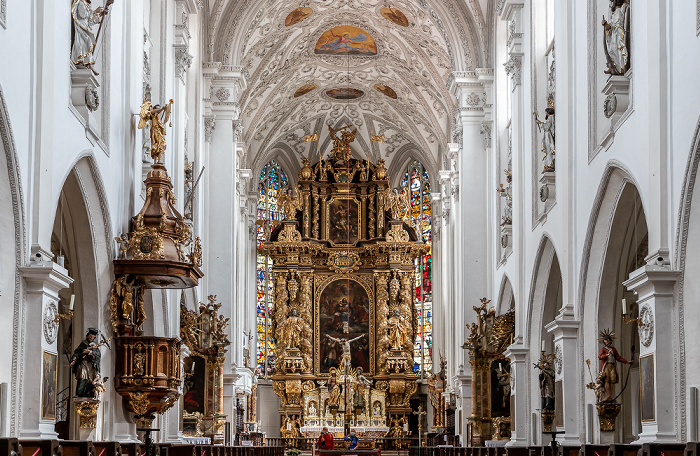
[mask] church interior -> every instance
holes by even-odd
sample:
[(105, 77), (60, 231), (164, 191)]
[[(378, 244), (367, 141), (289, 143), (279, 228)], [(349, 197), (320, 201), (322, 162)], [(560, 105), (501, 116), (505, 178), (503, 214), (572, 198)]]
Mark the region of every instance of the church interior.
[(296, 456), (302, 455), (519, 456), (695, 456), (700, 438), (700, 346), (691, 343), (693, 322), (700, 322), (700, 295), (700, 259), (700, 205), (691, 208), (700, 161), (700, 91), (696, 80), (700, 65), (700, 0), (289, 0), (0, 0), (0, 141), (0, 456)]

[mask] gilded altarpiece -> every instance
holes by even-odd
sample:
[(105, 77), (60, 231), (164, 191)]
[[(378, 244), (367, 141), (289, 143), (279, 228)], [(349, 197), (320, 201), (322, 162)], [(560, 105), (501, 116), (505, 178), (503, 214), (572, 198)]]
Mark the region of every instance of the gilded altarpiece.
[(415, 292), (414, 260), (428, 250), (405, 218), (409, 213), (407, 195), (389, 191), (389, 175), (382, 160), (374, 164), (368, 161), (352, 159), (350, 145), (356, 133), (345, 128), (331, 131), (334, 146), (331, 158), (312, 164), (304, 158), (297, 187), (280, 198), (286, 218), (276, 226), (269, 239), (258, 248), (258, 253), (272, 257), (274, 282), (274, 308), (271, 328), (276, 344), (276, 362), (273, 389), (280, 398), (281, 434), (286, 438), (316, 437), (324, 425), (339, 437), (351, 427), (363, 438), (370, 439), (387, 435), (402, 436), (404, 422), (412, 411), (409, 401), (417, 389), (412, 352), (418, 323), (412, 300)]
[(470, 445), (483, 446), (486, 440), (509, 440), (511, 432), (511, 385), (510, 362), (504, 355), (507, 348), (512, 343), (515, 326), (515, 314), (513, 310), (496, 317), (494, 308), (487, 308), (490, 301), (484, 298), (479, 306), (472, 307), (477, 315), (477, 322), (471, 324), (469, 340), (462, 347), (469, 350), (472, 373), (472, 414), (469, 419), (472, 428)]

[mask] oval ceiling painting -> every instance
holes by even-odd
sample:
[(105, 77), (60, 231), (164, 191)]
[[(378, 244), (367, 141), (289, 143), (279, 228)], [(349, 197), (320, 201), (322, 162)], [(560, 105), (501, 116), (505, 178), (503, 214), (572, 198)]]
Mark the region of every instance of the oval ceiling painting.
[(316, 44), (315, 49), (315, 54), (344, 55), (377, 55), (377, 46), (375, 41), (369, 33), (362, 29), (357, 27), (344, 25), (333, 28), (323, 33)]
[(306, 84), (308, 85), (301, 86), (294, 94), (294, 98), (296, 98), (304, 95), (316, 89), (318, 85), (314, 84)]
[(298, 23), (302, 21), (312, 15), (313, 11), (310, 7), (300, 7), (292, 11), (288, 16), (285, 21), (285, 26), (290, 26)]
[(393, 99), (397, 99), (398, 98), (397, 94), (391, 87), (381, 84), (375, 84), (373, 88), (388, 97)]
[(400, 10), (396, 8), (388, 7), (381, 8), (380, 13), (384, 18), (398, 25), (405, 27), (409, 27), (409, 22), (405, 14)]
[(330, 97), (337, 100), (354, 100), (359, 98), (363, 96), (364, 92), (360, 90), (352, 88), (337, 88), (326, 91), (326, 94)]

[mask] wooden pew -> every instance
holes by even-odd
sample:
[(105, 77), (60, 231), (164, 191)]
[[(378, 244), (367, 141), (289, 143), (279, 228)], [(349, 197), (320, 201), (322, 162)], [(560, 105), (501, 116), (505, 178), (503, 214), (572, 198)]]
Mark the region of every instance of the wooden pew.
[(159, 443), (155, 445), (158, 447), (158, 448), (160, 452), (160, 456), (170, 456), (169, 448), (173, 446), (173, 444), (171, 443)]
[(698, 456), (700, 449), (700, 444), (697, 442), (689, 442), (686, 444), (685, 455), (686, 456)]
[(122, 443), (120, 444), (122, 455), (127, 456), (140, 456), (145, 451), (142, 447), (142, 444), (137, 442), (130, 442), (126, 443)]
[(23, 451), (21, 446), (16, 438), (0, 438), (0, 455), (17, 456), (23, 456)]
[(619, 444), (613, 444), (609, 446), (609, 456), (637, 456), (638, 451), (641, 449), (641, 445)]
[(610, 445), (582, 445), (580, 451), (580, 456), (609, 456), (610, 449)]
[(60, 444), (63, 450), (63, 456), (93, 456), (96, 454), (93, 442), (89, 441), (64, 440), (60, 442)]
[(23, 452), (29, 456), (63, 456), (63, 450), (58, 440), (48, 440), (20, 439), (19, 443), (22, 444)]
[(666, 443), (668, 444), (644, 443), (638, 453), (639, 456), (684, 456), (686, 448), (686, 444), (680, 443)]
[(173, 445), (168, 449), (168, 456), (197, 456), (195, 448), (195, 445), (189, 444), (179, 444)]
[(559, 449), (559, 456), (579, 456), (580, 454), (581, 446), (573, 445), (575, 446), (560, 446)]
[(507, 447), (506, 450), (506, 456), (529, 456), (530, 453), (528, 448), (526, 447)]
[(93, 442), (94, 447), (95, 449), (94, 456), (122, 456), (121, 447), (119, 443), (115, 442)]

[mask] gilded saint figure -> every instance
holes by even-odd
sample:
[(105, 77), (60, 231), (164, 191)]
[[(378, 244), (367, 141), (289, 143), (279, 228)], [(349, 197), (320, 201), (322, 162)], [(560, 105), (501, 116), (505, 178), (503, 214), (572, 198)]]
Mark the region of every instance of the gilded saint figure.
[(603, 18), (602, 23), (604, 30), (604, 49), (607, 65), (606, 74), (615, 75), (624, 75), (629, 69), (629, 41), (630, 19), (630, 7), (629, 0), (610, 0), (610, 14), (609, 19)]
[(406, 343), (406, 330), (404, 324), (405, 318), (400, 315), (399, 309), (394, 309), (393, 315), (388, 319), (390, 348), (396, 350), (400, 350)]
[(293, 309), (291, 314), (285, 321), (281, 328), (281, 339), (287, 348), (292, 348), (294, 349), (299, 348), (300, 341), (300, 337), (304, 323), (300, 316), (299, 318), (297, 308)]
[(140, 116), (140, 120), (138, 126), (139, 129), (143, 129), (150, 121), (150, 135), (151, 145), (150, 154), (155, 163), (162, 163), (162, 159), (166, 148), (166, 142), (164, 137), (166, 134), (165, 125), (169, 120), (172, 105), (174, 101), (172, 99), (165, 106), (155, 105), (151, 105), (150, 101), (145, 100), (141, 107)]

